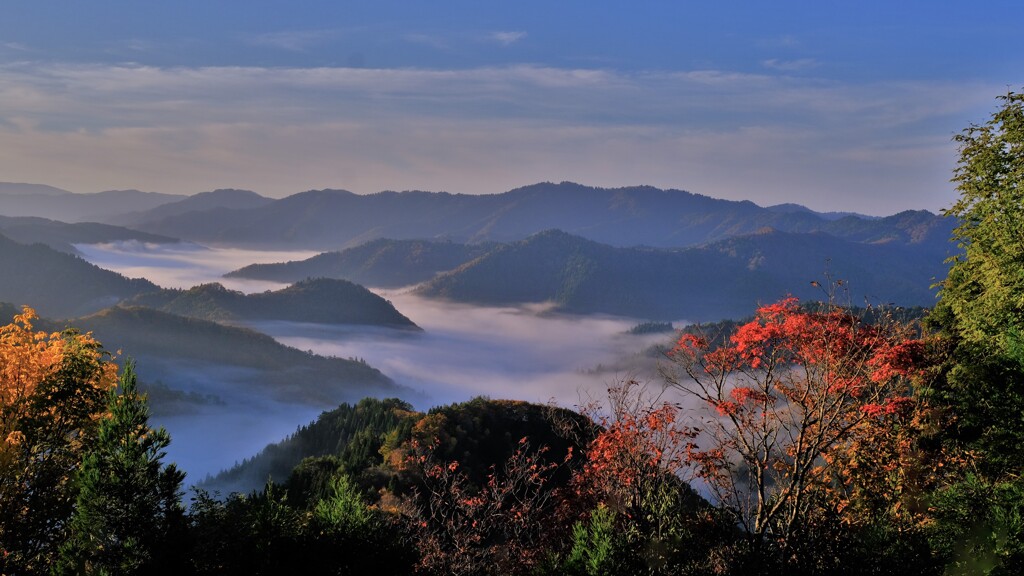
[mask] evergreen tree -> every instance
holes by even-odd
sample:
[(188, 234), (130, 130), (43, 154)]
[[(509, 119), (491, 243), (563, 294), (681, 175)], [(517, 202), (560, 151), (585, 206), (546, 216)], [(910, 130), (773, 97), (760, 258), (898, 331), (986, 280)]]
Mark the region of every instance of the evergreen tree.
[(60, 559), (53, 571), (58, 574), (99, 574), (110, 575), (180, 573), (173, 559), (184, 555), (178, 546), (184, 525), (184, 511), (180, 503), (180, 487), (185, 475), (172, 464), (166, 466), (161, 463), (171, 438), (163, 428), (154, 430), (148, 425), (149, 411), (145, 397), (138, 391), (133, 363), (127, 362), (122, 372), (118, 390), (111, 391), (109, 399), (109, 416), (100, 422), (97, 443), (84, 460), (78, 476), (79, 492), (68, 541), (61, 547)]

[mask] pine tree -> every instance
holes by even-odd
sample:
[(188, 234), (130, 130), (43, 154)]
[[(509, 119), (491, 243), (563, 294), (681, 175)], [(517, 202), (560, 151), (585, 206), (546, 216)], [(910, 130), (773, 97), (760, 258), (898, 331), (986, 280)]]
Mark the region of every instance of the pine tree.
[(113, 575), (178, 573), (172, 559), (186, 555), (177, 549), (184, 520), (184, 511), (180, 502), (180, 487), (185, 475), (172, 464), (166, 466), (161, 463), (171, 439), (164, 428), (154, 430), (148, 425), (149, 411), (145, 396), (138, 392), (133, 363), (127, 362), (122, 372), (118, 389), (111, 392), (109, 399), (109, 416), (101, 421), (96, 445), (85, 458), (78, 476), (79, 492), (68, 541), (62, 546), (59, 563), (53, 568), (56, 574), (106, 574)]

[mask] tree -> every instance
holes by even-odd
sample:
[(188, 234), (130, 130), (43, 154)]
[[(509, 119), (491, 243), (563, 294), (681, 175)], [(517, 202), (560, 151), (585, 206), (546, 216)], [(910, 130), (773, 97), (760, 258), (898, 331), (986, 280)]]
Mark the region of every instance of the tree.
[[(409, 456), (410, 464), (419, 470), (423, 480), (423, 492), (417, 504), (417, 512), (413, 519), (419, 526), (417, 540), (422, 554), (418, 569), (428, 573), (460, 575), (507, 574), (527, 574), (535, 572), (549, 550), (554, 508), (552, 478), (560, 464), (544, 459), (547, 447), (532, 450), (527, 437), (522, 437), (515, 450), (501, 467), (492, 466), (483, 485), (475, 487), (458, 461), (439, 462), (435, 459), (436, 445), (424, 448)], [(571, 448), (565, 461), (571, 458)]]
[(1024, 451), (1020, 450), (1024, 439), (1024, 94), (1009, 92), (999, 98), (1001, 105), (984, 125), (972, 125), (955, 137), (961, 154), (953, 178), (961, 197), (945, 214), (960, 221), (952, 234), (962, 253), (948, 260), (950, 268), (946, 279), (940, 283), (940, 299), (929, 321), (937, 328), (948, 351), (942, 374), (926, 391), (947, 414), (946, 444), (969, 458), (970, 465), (959, 480), (931, 494), (936, 519), (932, 542), (940, 554), (950, 560), (949, 573), (968, 572), (984, 564), (993, 573), (1012, 573), (1024, 557), (1024, 478)]
[(682, 371), (667, 374), (670, 383), (707, 410), (698, 426), (701, 431), (687, 457), (716, 500), (749, 535), (754, 552), (772, 554), (784, 564), (799, 564), (799, 542), (809, 537), (821, 513), (838, 509), (828, 498), (834, 486), (845, 484), (831, 458), (856, 437), (855, 431), (874, 419), (905, 413), (913, 405), (909, 379), (924, 345), (901, 325), (868, 325), (841, 307), (827, 304), (819, 311), (804, 311), (794, 297), (776, 303), (759, 308), (754, 320), (740, 326), (727, 343), (712, 349), (705, 338), (684, 333), (671, 355)]
[(97, 422), (106, 409), (106, 395), (115, 384), (116, 368), (96, 341), (89, 335), (70, 330), (59, 333), (33, 331), (34, 311), (27, 307), (11, 323), (0, 328), (0, 573), (43, 574), (55, 560), (58, 545), (64, 538), (77, 490), (73, 477), (86, 449), (96, 436)]
[[(608, 387), (607, 408), (594, 403), (583, 408), (584, 413), (601, 425), (602, 430), (587, 446), (585, 463), (573, 476), (572, 487), (579, 502), (576, 507), (589, 511), (590, 530), (614, 518), (616, 537), (611, 548), (599, 554), (606, 569), (615, 564), (615, 572), (658, 574), (677, 574), (684, 563), (698, 573), (709, 571), (704, 565), (711, 549), (724, 531), (710, 504), (694, 492), (686, 481), (690, 474), (688, 454), (696, 448), (694, 441), (699, 432), (684, 424), (680, 406), (651, 395), (640, 382), (628, 378)], [(571, 566), (581, 543), (583, 524), (573, 526), (575, 543), (568, 559)]]
[(129, 362), (123, 367), (119, 388), (109, 393), (109, 415), (100, 422), (96, 444), (88, 452), (77, 475), (79, 489), (68, 541), (63, 544), (56, 572), (64, 574), (99, 574), (112, 575), (178, 573), (173, 560), (181, 556), (179, 536), (184, 525), (184, 511), (180, 502), (183, 473), (172, 464), (165, 466), (162, 462), (171, 439), (164, 428), (154, 429), (149, 426), (149, 411), (145, 397), (138, 392), (133, 363)]
[(947, 278), (941, 285), (941, 303), (953, 313), (956, 334), (967, 342), (985, 344), (1004, 353), (1011, 353), (1018, 347), (1024, 327), (1024, 217), (1024, 109), (1024, 95), (1011, 92), (1000, 98), (1002, 106), (985, 125), (971, 125), (954, 139), (959, 143), (960, 158), (953, 178), (961, 197), (945, 214), (960, 220), (952, 236), (964, 253), (950, 259), (951, 267)]

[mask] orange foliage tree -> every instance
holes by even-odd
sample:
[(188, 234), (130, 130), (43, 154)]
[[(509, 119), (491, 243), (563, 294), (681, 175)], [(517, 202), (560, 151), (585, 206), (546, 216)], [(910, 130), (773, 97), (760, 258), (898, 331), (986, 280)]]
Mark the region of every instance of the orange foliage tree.
[[(840, 513), (853, 496), (847, 488), (856, 476), (864, 487), (881, 488), (895, 454), (878, 454), (879, 460), (864, 463), (863, 443), (884, 438), (894, 425), (908, 422), (916, 406), (911, 381), (918, 376), (925, 344), (909, 326), (893, 322), (866, 323), (842, 307), (826, 304), (818, 311), (803, 310), (794, 297), (758, 309), (754, 320), (740, 326), (729, 341), (713, 349), (704, 337), (685, 333), (670, 354), (678, 370), (667, 370), (668, 382), (705, 409), (701, 418), (701, 433), (687, 456), (697, 475), (706, 485), (718, 502), (751, 537), (755, 546), (772, 545), (784, 559), (794, 557), (794, 544), (825, 508)], [(886, 443), (886, 450), (898, 453), (908, 447)], [(861, 452), (859, 468), (853, 454)]]
[(116, 384), (116, 367), (91, 336), (70, 330), (58, 334), (32, 330), (35, 312), (26, 307), (10, 324), (0, 328), (0, 573), (42, 573), (52, 561), (71, 513), (75, 495), (73, 477), (85, 450), (96, 433), (98, 420), (105, 412), (107, 393)]

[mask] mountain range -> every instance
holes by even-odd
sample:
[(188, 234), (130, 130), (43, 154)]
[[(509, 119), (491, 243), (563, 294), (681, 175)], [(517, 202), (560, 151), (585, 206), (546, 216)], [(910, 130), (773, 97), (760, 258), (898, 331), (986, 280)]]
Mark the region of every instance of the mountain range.
[[(680, 190), (664, 190), (652, 187), (598, 188), (566, 182), (534, 184), (499, 194), (475, 195), (409, 191), (359, 195), (341, 190), (306, 191), (277, 200), (265, 200), (236, 192), (216, 191), (204, 200), (182, 200), (175, 211), (166, 206), (126, 215), (124, 210), (104, 221), (199, 243), (260, 247), (280, 247), (334, 250), (360, 245), (375, 239), (446, 239), (461, 243), (504, 242), (519, 240), (546, 229), (557, 229), (614, 246), (682, 247), (702, 244), (770, 227), (785, 232), (803, 233), (822, 232), (845, 239), (870, 242), (921, 241), (930, 236), (948, 237), (951, 222), (925, 211), (912, 211), (884, 218), (857, 215), (823, 214), (787, 206), (765, 208), (748, 201), (720, 200)], [(185, 209), (193, 201), (196, 209)]]
[(945, 274), (944, 260), (950, 247), (947, 242), (916, 241), (911, 229), (907, 237), (886, 242), (855, 242), (822, 233), (789, 233), (766, 228), (757, 232), (688, 248), (614, 247), (556, 230), (545, 231), (516, 242), (469, 245), (426, 241), (376, 240), (359, 247), (319, 255), (304, 261), (250, 266), (231, 272), (228, 276), (292, 282), (301, 277), (335, 277), (368, 282), (380, 286), (423, 283), (415, 289), (420, 295), (470, 303), (496, 305), (547, 302), (557, 311), (582, 314), (602, 313), (663, 320), (709, 321), (749, 315), (756, 305), (792, 294), (802, 298), (823, 298), (822, 287), (830, 281), (842, 281), (838, 296), (853, 305), (895, 303), (904, 306), (930, 306), (935, 300), (930, 286)]
[(796, 234), (767, 229), (759, 233), (685, 249), (617, 248), (556, 231), (548, 231), (501, 247), (419, 286), (416, 290), (421, 295), (472, 303), (497, 305), (549, 301), (556, 311), (575, 313), (603, 313), (662, 320), (710, 321), (748, 316), (759, 303), (767, 303), (789, 295), (812, 299), (827, 297), (818, 286), (829, 286), (830, 281), (843, 281), (838, 297), (850, 304), (930, 305), (935, 297), (929, 286), (944, 275), (943, 259), (934, 255), (927, 244), (871, 244), (845, 241), (823, 233)]

